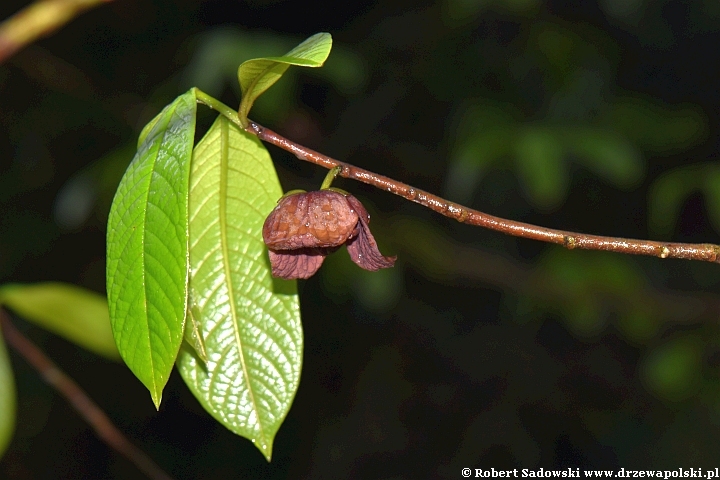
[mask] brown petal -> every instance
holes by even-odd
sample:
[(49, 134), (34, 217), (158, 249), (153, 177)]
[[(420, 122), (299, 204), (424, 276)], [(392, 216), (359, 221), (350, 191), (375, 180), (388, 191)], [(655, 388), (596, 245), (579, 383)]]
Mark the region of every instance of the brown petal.
[(307, 279), (317, 272), (328, 253), (327, 249), (313, 248), (304, 248), (293, 250), (281, 250), (279, 251), (269, 250), (269, 255), (273, 276), (285, 279)]
[(293, 194), (282, 199), (268, 217), (263, 225), (263, 239), (268, 247), (275, 250), (290, 250), (308, 247), (329, 247), (341, 245), (349, 238), (358, 222), (358, 216), (349, 204), (344, 195), (329, 190)]
[(368, 225), (370, 218), (368, 213), (362, 204), (352, 195), (347, 195), (347, 199), (349, 203), (357, 213), (359, 218), (354, 238), (347, 242), (347, 249), (352, 261), (365, 270), (376, 271), (382, 268), (386, 268), (393, 267), (397, 257), (395, 256), (390, 257), (382, 255), (372, 234)]

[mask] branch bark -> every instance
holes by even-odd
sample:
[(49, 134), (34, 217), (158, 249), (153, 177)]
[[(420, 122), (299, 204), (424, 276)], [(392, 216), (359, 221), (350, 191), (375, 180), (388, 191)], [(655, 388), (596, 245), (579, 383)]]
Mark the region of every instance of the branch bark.
[(632, 239), (585, 234), (542, 227), (497, 217), (457, 204), (425, 191), (395, 180), (337, 160), (300, 145), (250, 120), (247, 130), (262, 140), (277, 146), (293, 154), (299, 159), (330, 169), (337, 166), (343, 167), (340, 176), (359, 181), (389, 192), (424, 206), (445, 216), (461, 222), (494, 230), (508, 235), (557, 244), (569, 249), (601, 250), (629, 254), (654, 256), (661, 258), (675, 258), (720, 263), (720, 246), (713, 244), (691, 244)]
[[(511, 258), (473, 246), (463, 245), (433, 230), (418, 220), (401, 216), (394, 218), (392, 224), (387, 227), (392, 236), (399, 239), (394, 244), (400, 248), (402, 253), (415, 260), (415, 264), (427, 275), (437, 278), (463, 279), (480, 282), (506, 292), (519, 293), (540, 302), (556, 305), (563, 302), (582, 301), (583, 292), (575, 289), (569, 289), (545, 269), (525, 265)], [(716, 321), (720, 313), (720, 300), (716, 295), (703, 293), (683, 292), (655, 288), (649, 284), (638, 284), (629, 289), (606, 288), (593, 289), (590, 294), (610, 305), (613, 312), (630, 311), (640, 305), (663, 323), (689, 324), (705, 320)], [(422, 237), (422, 241), (414, 240)]]
[(104, 3), (108, 3), (113, 0), (38, 0), (4, 21), (0, 25), (0, 64), (26, 45), (40, 38), (50, 34), (86, 10)]
[(103, 411), (85, 392), (74, 380), (61, 370), (33, 343), (18, 330), (12, 323), (8, 314), (4, 309), (0, 309), (0, 323), (6, 342), (40, 373), (43, 379), (67, 400), (71, 405), (95, 431), (98, 436), (109, 446), (128, 459), (149, 478), (155, 480), (173, 480), (170, 476), (166, 473), (142, 451), (128, 440), (125, 436), (112, 422)]

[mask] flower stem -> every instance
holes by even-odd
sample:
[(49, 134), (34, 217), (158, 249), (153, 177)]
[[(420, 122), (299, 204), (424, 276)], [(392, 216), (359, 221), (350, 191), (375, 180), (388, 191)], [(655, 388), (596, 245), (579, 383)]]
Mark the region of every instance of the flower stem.
[(341, 172), (342, 168), (341, 166), (336, 166), (329, 170), (319, 190), (325, 190), (330, 188), (333, 182), (337, 175)]

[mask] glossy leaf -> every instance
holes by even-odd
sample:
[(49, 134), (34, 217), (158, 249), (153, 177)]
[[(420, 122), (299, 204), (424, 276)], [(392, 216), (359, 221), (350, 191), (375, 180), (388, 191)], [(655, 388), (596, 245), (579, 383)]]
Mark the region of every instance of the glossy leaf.
[(113, 360), (119, 360), (120, 356), (114, 341), (111, 329), (107, 302), (105, 296), (70, 284), (48, 282), (29, 285), (10, 284), (0, 288), (0, 303), (7, 306), (24, 318), (93, 352)]
[(124, 361), (149, 390), (156, 406), (160, 404), (162, 391), (167, 381), (182, 341), (187, 300), (188, 266), (188, 227), (187, 220), (188, 186), (196, 117), (196, 98), (192, 88), (169, 105), (155, 118), (117, 190), (109, 216), (107, 240), (107, 286), (111, 324), (116, 343)]
[(144, 126), (140, 133), (138, 137), (137, 146), (137, 150), (139, 150), (147, 138), (149, 134), (153, 131), (153, 129), (158, 122), (164, 115), (165, 111), (164, 110), (159, 113)]
[(332, 36), (328, 33), (319, 33), (310, 37), (281, 57), (269, 57), (252, 59), (242, 63), (238, 69), (238, 77), (242, 92), (242, 98), (238, 113), (241, 121), (245, 126), (250, 109), (257, 98), (271, 86), (281, 78), (290, 65), (310, 67), (321, 67), (329, 55), (332, 45)]
[(261, 234), (263, 222), (282, 194), (278, 179), (267, 151), (255, 137), (240, 130), (221, 116), (195, 149), (192, 166), (190, 198), (190, 230), (191, 292), (207, 354), (207, 362), (203, 363), (190, 349), (182, 348), (178, 360), (179, 371), (193, 393), (208, 412), (230, 430), (251, 440), (269, 461), (275, 435), (288, 412), (298, 386), (302, 361), (303, 339), (296, 282), (272, 279), (267, 252)]
[(16, 393), (14, 380), (10, 361), (3, 337), (1, 328), (0, 331), (0, 457), (1, 459), (12, 438), (15, 429), (16, 415)]

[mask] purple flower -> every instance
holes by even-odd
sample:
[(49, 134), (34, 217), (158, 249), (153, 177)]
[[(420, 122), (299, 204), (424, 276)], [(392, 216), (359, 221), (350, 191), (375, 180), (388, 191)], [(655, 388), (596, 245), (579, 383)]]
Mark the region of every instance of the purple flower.
[(332, 190), (321, 190), (312, 192), (291, 194), (281, 199), (265, 221), (263, 228), (263, 240), (268, 247), (273, 276), (286, 279), (309, 278), (319, 269), (325, 257), (345, 244), (352, 260), (362, 268), (372, 271), (393, 266), (397, 257), (384, 257), (379, 250), (377, 244), (368, 227), (370, 217), (363, 205), (352, 195), (345, 195)]

